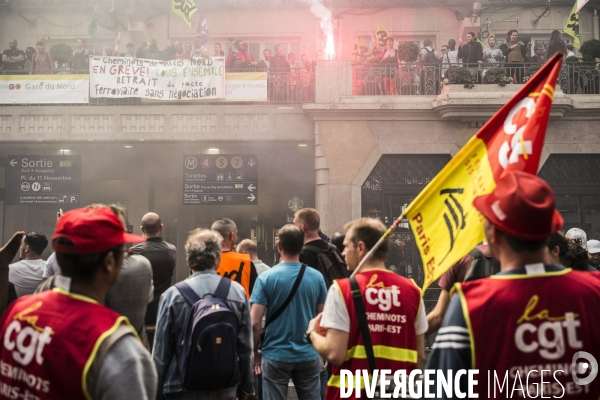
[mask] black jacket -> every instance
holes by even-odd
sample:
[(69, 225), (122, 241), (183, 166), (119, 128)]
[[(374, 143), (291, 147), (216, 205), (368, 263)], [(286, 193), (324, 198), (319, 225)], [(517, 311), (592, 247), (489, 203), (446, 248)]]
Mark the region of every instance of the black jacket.
[[(462, 45), (458, 50), (458, 58), (462, 60), (463, 63), (476, 64), (483, 59), (483, 50), (482, 45), (478, 42), (472, 42)], [(474, 64), (469, 66), (475, 66)]]
[(144, 242), (136, 245), (130, 248), (131, 254), (138, 254), (144, 256), (149, 260), (152, 267), (153, 276), (154, 294), (153, 300), (148, 305), (145, 320), (145, 325), (154, 325), (156, 321), (160, 297), (171, 285), (173, 274), (176, 264), (176, 247), (165, 241), (160, 237), (150, 237)]
[(549, 43), (549, 45), (546, 54), (546, 58), (547, 60), (553, 56), (555, 54), (560, 52), (564, 54), (568, 53), (567, 52), (566, 46), (564, 42), (561, 41), (560, 43)]

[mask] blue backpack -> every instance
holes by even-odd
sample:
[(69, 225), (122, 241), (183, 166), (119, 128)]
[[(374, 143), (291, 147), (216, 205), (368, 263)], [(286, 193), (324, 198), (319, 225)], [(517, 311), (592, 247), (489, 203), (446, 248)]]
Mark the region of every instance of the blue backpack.
[(239, 321), (237, 317), (231, 310), (225, 301), (229, 292), (231, 281), (222, 277), (212, 297), (200, 298), (196, 292), (184, 281), (180, 282), (175, 285), (185, 299), (192, 307), (184, 326), (185, 338), (183, 342), (181, 351), (177, 356), (177, 363), (182, 379), (184, 389), (192, 391), (203, 391), (229, 388), (238, 385), (239, 379), (238, 358), (236, 350)]

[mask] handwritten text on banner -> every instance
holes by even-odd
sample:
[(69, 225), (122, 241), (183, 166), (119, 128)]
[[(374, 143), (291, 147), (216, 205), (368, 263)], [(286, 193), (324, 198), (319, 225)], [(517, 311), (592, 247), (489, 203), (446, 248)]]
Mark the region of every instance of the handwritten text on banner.
[(163, 61), (131, 58), (109, 57), (95, 57), (90, 59), (90, 98), (121, 98), (132, 97), (161, 100), (197, 100), (220, 99), (225, 98), (225, 70), (223, 57), (205, 58), (197, 58), (189, 60), (181, 60)]

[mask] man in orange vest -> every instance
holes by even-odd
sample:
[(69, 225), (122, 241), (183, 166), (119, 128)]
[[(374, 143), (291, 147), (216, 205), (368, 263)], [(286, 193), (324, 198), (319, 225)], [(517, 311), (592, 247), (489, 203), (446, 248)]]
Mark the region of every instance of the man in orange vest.
[[(319, 354), (334, 364), (333, 373), (327, 384), (326, 400), (340, 399), (340, 387), (348, 387), (347, 382), (341, 382), (340, 371), (344, 369), (352, 371), (372, 369), (367, 355), (373, 350), (375, 369), (406, 370), (407, 375), (413, 370), (424, 363), (424, 334), (427, 329), (425, 311), (419, 288), (413, 282), (386, 269), (385, 260), (389, 247), (387, 239), (354, 277), (358, 286), (356, 290), (350, 278), (336, 280), (329, 290), (323, 312), (310, 322), (305, 336), (313, 345)], [(381, 221), (369, 218), (363, 218), (350, 222), (345, 226), (346, 234), (344, 241), (345, 249), (343, 253), (349, 270), (353, 271), (387, 229)], [(362, 316), (368, 324), (367, 330), (370, 338), (366, 340), (361, 331), (360, 315), (356, 310), (362, 308)], [(318, 334), (321, 328), (327, 328), (326, 336)], [(357, 393), (353, 390), (351, 398), (357, 398)], [(360, 294), (356, 299), (352, 294)]]
[(52, 242), (62, 273), (56, 276), (54, 289), (20, 298), (9, 307), (0, 320), (0, 331), (3, 345), (0, 351), (2, 370), (0, 377), (0, 393), (10, 398), (47, 399), (154, 398), (156, 394), (156, 371), (151, 358), (127, 320), (104, 305), (107, 290), (116, 283), (126, 255), (124, 244), (143, 242), (143, 237), (126, 233), (120, 220), (110, 208), (78, 209), (67, 212), (58, 220)]
[(227, 277), (241, 284), (245, 291), (249, 300), (255, 282), (258, 275), (255, 267), (248, 254), (242, 254), (234, 251), (238, 238), (238, 232), (237, 227), (234, 221), (228, 218), (222, 218), (215, 221), (211, 226), (211, 230), (218, 232), (223, 237), (223, 241), (221, 245), (222, 254), (220, 263), (217, 272), (220, 276)]
[[(600, 315), (600, 274), (578, 271), (547, 263), (546, 240), (563, 226), (563, 219), (556, 208), (554, 195), (547, 183), (535, 176), (521, 171), (506, 173), (492, 193), (476, 198), (473, 205), (485, 217), (484, 230), (492, 256), (500, 261), (501, 271), (491, 277), (455, 285), (446, 316), (437, 336), (427, 368), (439, 371), (479, 370), (473, 392), (481, 398), (550, 397), (568, 399), (597, 399), (600, 394), (600, 379), (596, 379), (600, 354)], [(462, 379), (459, 392), (466, 393), (468, 383)], [(591, 372), (584, 377), (587, 366)]]

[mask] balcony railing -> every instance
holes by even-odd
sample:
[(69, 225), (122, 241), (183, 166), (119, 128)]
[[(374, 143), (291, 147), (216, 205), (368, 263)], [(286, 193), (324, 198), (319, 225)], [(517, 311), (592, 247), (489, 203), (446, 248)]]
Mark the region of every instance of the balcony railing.
[[(270, 69), (267, 74), (267, 95), (264, 101), (222, 101), (217, 100), (201, 101), (148, 101), (138, 98), (90, 98), (89, 102), (84, 104), (72, 104), (77, 106), (96, 105), (108, 105), (121, 106), (125, 105), (196, 104), (297, 104), (335, 101), (336, 98), (350, 94), (354, 96), (435, 96), (440, 93), (443, 77), (449, 69), (449, 65), (437, 64), (402, 63), (396, 64), (386, 63), (351, 65), (347, 62), (337, 62), (337, 65), (331, 65), (277, 69)], [(565, 94), (575, 94), (596, 95), (600, 94), (600, 68), (597, 64), (564, 63), (559, 76), (558, 83)], [(524, 83), (532, 76), (534, 68), (542, 65), (533, 63), (506, 63), (495, 65), (503, 68), (507, 76), (511, 77), (514, 83)], [(488, 72), (494, 65), (466, 65), (476, 79), (476, 84), (486, 84), (493, 90), (493, 84), (487, 83), (486, 76)], [(323, 100), (319, 98), (317, 87), (326, 84), (333, 95), (329, 99)], [(89, 73), (87, 71), (56, 71), (55, 74)], [(0, 74), (28, 74), (20, 71), (1, 71)], [(25, 103), (21, 105), (42, 105), (33, 103)], [(459, 67), (453, 63), (452, 68)]]
[[(377, 95), (436, 95), (440, 93), (441, 82), (450, 66), (441, 64), (425, 65), (421, 66), (416, 63), (401, 63), (399, 64), (375, 64), (353, 65), (352, 70), (352, 96), (362, 95), (372, 96)], [(558, 82), (564, 94), (600, 94), (600, 68), (595, 64), (565, 63), (562, 67)], [(519, 63), (511, 64), (506, 63), (493, 65), (464, 65), (476, 79), (476, 84), (488, 84), (485, 78), (487, 73), (491, 68), (500, 67), (505, 71), (507, 76), (513, 79), (513, 83), (525, 83), (534, 74), (533, 67), (542, 67), (540, 63)], [(457, 68), (457, 64), (453, 64), (452, 68)]]

